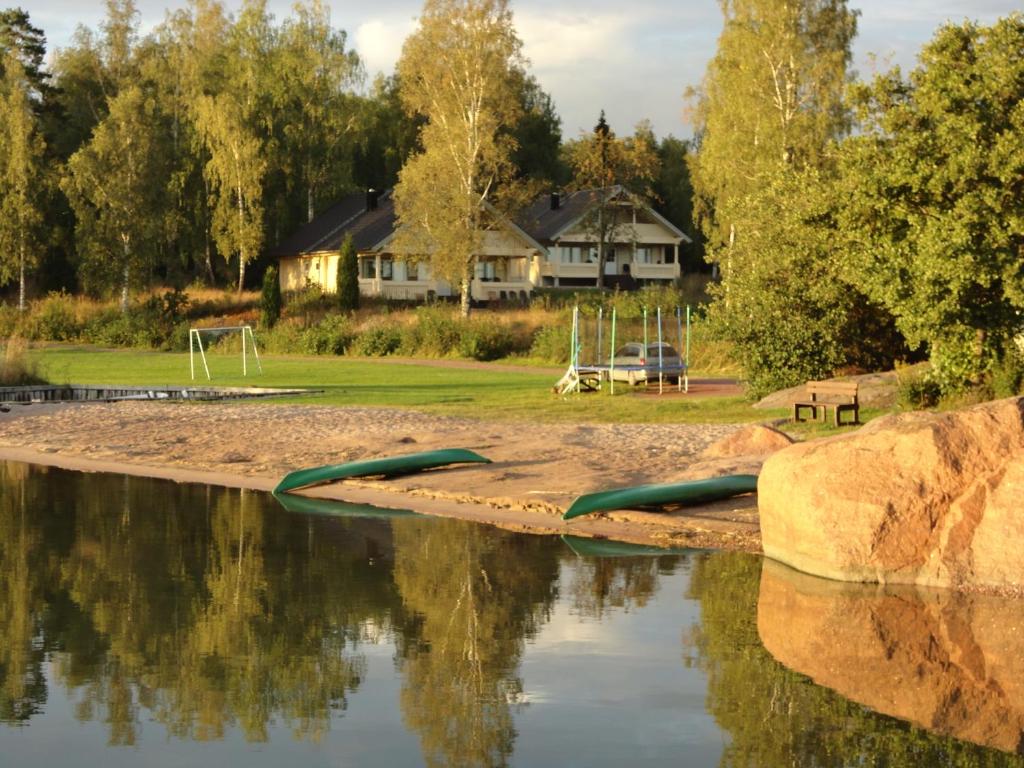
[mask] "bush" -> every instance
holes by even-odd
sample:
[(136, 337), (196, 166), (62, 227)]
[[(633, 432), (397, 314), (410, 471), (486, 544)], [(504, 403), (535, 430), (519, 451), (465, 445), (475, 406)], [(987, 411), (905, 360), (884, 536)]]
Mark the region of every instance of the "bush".
[(355, 354), (365, 356), (384, 356), (396, 353), (401, 345), (401, 334), (397, 328), (387, 325), (375, 325), (366, 329), (356, 337), (350, 349)]
[(463, 331), (462, 321), (457, 317), (454, 308), (441, 306), (423, 306), (416, 309), (414, 321), (402, 329), (402, 342), (400, 348), (403, 354), (433, 357), (442, 357), (452, 355), (458, 351)]
[(0, 386), (19, 386), (48, 383), (40, 374), (35, 363), (29, 360), (27, 356), (27, 344), (23, 338), (10, 338), (7, 342), (0, 360)]
[(5, 339), (14, 336), (17, 332), (22, 320), (21, 314), (15, 305), (9, 305), (5, 303), (0, 303), (0, 339)]
[(998, 399), (1016, 396), (1024, 392), (1024, 354), (1015, 347), (1010, 347), (994, 365), (990, 375), (990, 382), (993, 397)]
[(569, 361), (572, 331), (571, 322), (567, 324), (563, 323), (542, 327), (535, 332), (529, 351), (530, 357), (559, 364), (567, 364)]
[(281, 316), (282, 298), (277, 269), (272, 266), (264, 273), (260, 303), (260, 326), (265, 329), (271, 329)]
[(459, 351), (462, 356), (481, 361), (489, 361), (504, 357), (511, 353), (514, 347), (513, 337), (509, 329), (492, 320), (469, 322), (463, 329), (459, 344)]
[(937, 407), (942, 396), (942, 389), (939, 382), (931, 375), (931, 371), (920, 366), (916, 366), (912, 368), (897, 364), (896, 368), (897, 380), (897, 405), (904, 410), (917, 410)]
[(76, 314), (74, 300), (71, 296), (63, 292), (53, 292), (33, 306), (29, 326), (30, 338), (54, 341), (69, 341), (77, 339), (81, 330)]
[(306, 329), (302, 334), (299, 341), (299, 345), (303, 353), (321, 355), (340, 355), (346, 352), (356, 337), (348, 320), (340, 315), (327, 315), (320, 322)]
[(345, 236), (340, 249), (337, 267), (336, 286), (338, 307), (343, 311), (353, 311), (359, 308), (360, 302), (360, 297), (358, 281), (358, 258), (352, 237), (350, 233)]

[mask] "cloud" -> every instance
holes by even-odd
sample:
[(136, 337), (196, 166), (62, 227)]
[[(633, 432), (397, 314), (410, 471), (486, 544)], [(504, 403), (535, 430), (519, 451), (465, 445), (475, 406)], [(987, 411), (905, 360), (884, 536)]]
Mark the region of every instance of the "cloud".
[(576, 67), (591, 61), (604, 61), (621, 56), (630, 37), (630, 26), (635, 23), (627, 14), (594, 14), (558, 12), (538, 13), (526, 11), (515, 13), (516, 26), (524, 45), (524, 54), (537, 70), (567, 67)]
[(354, 47), (362, 59), (368, 73), (372, 77), (376, 72), (391, 73), (400, 55), (403, 42), (416, 27), (416, 21), (411, 18), (393, 16), (386, 18), (374, 18), (366, 20), (357, 27), (353, 37)]

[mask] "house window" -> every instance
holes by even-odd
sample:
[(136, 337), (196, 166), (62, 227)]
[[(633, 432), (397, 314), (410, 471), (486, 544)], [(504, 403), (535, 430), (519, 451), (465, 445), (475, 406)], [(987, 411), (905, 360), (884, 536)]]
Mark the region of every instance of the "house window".
[(648, 246), (637, 247), (635, 261), (639, 264), (658, 264), (663, 263), (663, 249), (659, 246), (656, 247)]
[(589, 263), (593, 263), (597, 261), (597, 247), (585, 246), (573, 245), (575, 246), (561, 246), (562, 263), (572, 263), (576, 264)]
[(406, 270), (406, 279), (409, 281), (417, 281), (420, 279), (419, 272), (419, 266), (418, 262), (410, 260), (405, 262)]
[(381, 280), (393, 280), (393, 260), (390, 258), (382, 258), (381, 263)]
[(360, 273), (362, 278), (367, 279), (376, 279), (376, 272), (375, 259), (371, 258), (360, 259), (361, 263), (361, 269)]
[(483, 281), (496, 281), (495, 263), (492, 261), (485, 261), (476, 263), (476, 277)]

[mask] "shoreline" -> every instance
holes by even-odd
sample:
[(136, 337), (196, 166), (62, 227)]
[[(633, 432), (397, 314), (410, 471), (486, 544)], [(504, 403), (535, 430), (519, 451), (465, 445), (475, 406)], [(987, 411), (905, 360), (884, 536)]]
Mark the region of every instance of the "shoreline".
[[(303, 406), (213, 404), (197, 408), (165, 403), (132, 403), (30, 406), (0, 420), (0, 459), (85, 472), (103, 472), (270, 492), (285, 473), (296, 468), (459, 445), (477, 450), (495, 460), (493, 464), (451, 468), (384, 480), (353, 479), (302, 490), (300, 496), (416, 511), (422, 514), (468, 520), (519, 532), (549, 535), (566, 534), (664, 547), (711, 548), (761, 552), (755, 496), (662, 513), (622, 511), (563, 521), (560, 514), (577, 494), (603, 489), (759, 469), (759, 461), (750, 459), (703, 461), (700, 450), (737, 427), (704, 425), (509, 425), (385, 409)], [(619, 441), (619, 450), (609, 450), (610, 441)]]

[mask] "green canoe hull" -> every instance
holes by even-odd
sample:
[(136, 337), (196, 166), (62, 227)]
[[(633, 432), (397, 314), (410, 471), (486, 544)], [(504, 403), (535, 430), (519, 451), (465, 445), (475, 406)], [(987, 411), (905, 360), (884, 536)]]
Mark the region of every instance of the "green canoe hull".
[(274, 494), (275, 498), (288, 512), (300, 514), (335, 517), (374, 518), (387, 518), (417, 516), (412, 510), (383, 508), (364, 504), (356, 504), (324, 499), (317, 499), (286, 493), (284, 494)]
[(700, 504), (729, 498), (757, 491), (757, 475), (730, 475), (715, 478), (660, 485), (646, 485), (588, 494), (578, 497), (563, 515), (563, 520), (568, 520), (591, 513), (624, 509), (659, 507), (672, 504)]
[(472, 451), (464, 449), (445, 449), (399, 456), (318, 467), (294, 471), (285, 476), (274, 490), (275, 494), (288, 492), (299, 488), (326, 483), (346, 478), (368, 476), (391, 476), (408, 474), (458, 463), (491, 463), (490, 460)]
[(654, 546), (634, 544), (615, 540), (580, 537), (569, 535), (561, 535), (563, 542), (577, 555), (583, 557), (625, 557), (679, 555), (698, 551), (691, 548), (663, 548)]

